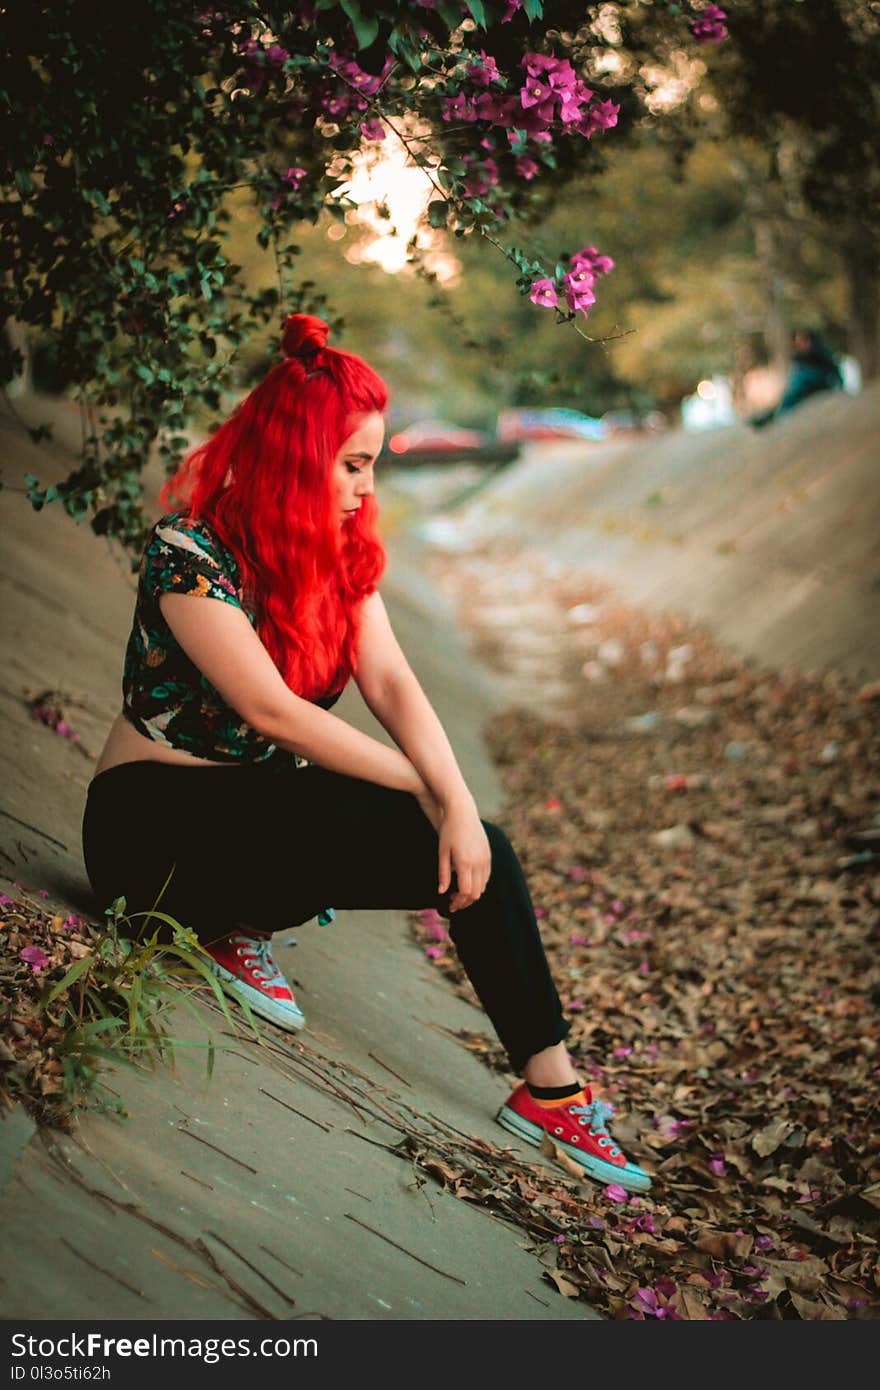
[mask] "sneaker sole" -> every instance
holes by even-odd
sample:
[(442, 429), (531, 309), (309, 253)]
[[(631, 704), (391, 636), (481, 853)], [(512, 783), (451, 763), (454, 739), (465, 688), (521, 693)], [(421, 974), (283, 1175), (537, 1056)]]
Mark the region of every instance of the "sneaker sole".
[(306, 1022), (305, 1016), (299, 1008), (268, 999), (259, 991), (244, 982), (216, 962), (211, 962), (209, 968), (212, 973), (228, 985), (232, 993), (245, 1001), (253, 1013), (288, 1031), (296, 1031), (304, 1026)]
[[(653, 1184), (650, 1176), (640, 1171), (618, 1167), (587, 1154), (568, 1143), (550, 1135), (551, 1141), (556, 1144), (583, 1169), (586, 1176), (600, 1183), (609, 1184), (615, 1183), (627, 1190), (637, 1192), (647, 1192)], [(497, 1122), (526, 1142), (539, 1147), (546, 1130), (521, 1116), (505, 1104), (496, 1115)]]

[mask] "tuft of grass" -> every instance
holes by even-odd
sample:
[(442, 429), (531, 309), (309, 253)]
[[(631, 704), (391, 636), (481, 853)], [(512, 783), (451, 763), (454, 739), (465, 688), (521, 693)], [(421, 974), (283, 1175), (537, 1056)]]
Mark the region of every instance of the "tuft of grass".
[[(189, 995), (206, 984), (231, 1025), (225, 985), (209, 970), (209, 957), (192, 930), (157, 908), (168, 881), (152, 909), (127, 915), (125, 898), (118, 898), (106, 912), (100, 928), (72, 915), (62, 921), (25, 896), (14, 900), (4, 897), (0, 917), (0, 1099), (8, 1107), (18, 1098), (37, 1121), (68, 1128), (74, 1111), (88, 1105), (126, 1115), (124, 1101), (114, 1096), (101, 1078), (107, 1062), (131, 1067), (173, 1065), (178, 1047), (204, 1049), (207, 1077), (212, 1075), (218, 1046)], [(181, 1038), (173, 1033), (172, 1016), (178, 1006), (188, 1009), (208, 1034), (203, 1041)], [(258, 1040), (261, 1036), (251, 1012), (242, 1001), (237, 1000)], [(162, 943), (157, 939), (163, 926), (170, 927), (172, 940)]]

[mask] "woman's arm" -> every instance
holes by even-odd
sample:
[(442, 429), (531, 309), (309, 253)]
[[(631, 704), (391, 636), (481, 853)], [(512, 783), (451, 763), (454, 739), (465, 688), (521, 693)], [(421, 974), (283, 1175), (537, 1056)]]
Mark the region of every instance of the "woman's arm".
[(357, 730), (342, 719), (291, 692), (243, 610), (213, 598), (166, 593), (159, 600), (163, 617), (183, 650), (240, 717), (276, 745), (328, 769), (418, 795), (426, 790), (421, 776), (404, 754)]
[(467, 787), (442, 726), (396, 640), (381, 597), (377, 591), (365, 602), (358, 651), (357, 683), (369, 708), (398, 744), (425, 783), (427, 791), (417, 799), (438, 833), (438, 893), (443, 894), (451, 887), (453, 871), (457, 885), (448, 902), (452, 913), (468, 907), (482, 895), (491, 873), (491, 850), (474, 798)]
[(390, 734), (441, 806), (449, 807), (460, 802), (472, 804), (473, 798), (466, 784), (443, 727), (397, 641), (381, 597), (377, 590), (364, 604), (358, 654), (357, 684), (371, 712)]

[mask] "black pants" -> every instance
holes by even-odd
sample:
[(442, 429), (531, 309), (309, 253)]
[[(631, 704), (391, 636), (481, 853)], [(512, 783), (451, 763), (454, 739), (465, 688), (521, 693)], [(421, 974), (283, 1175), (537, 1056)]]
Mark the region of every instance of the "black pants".
[(91, 780), (83, 824), (84, 861), (91, 884), (102, 908), (125, 895), (128, 913), (151, 909), (170, 873), (159, 907), (209, 944), (245, 923), (266, 931), (282, 930), (308, 920), (328, 905), (340, 909), (422, 909), (433, 906), (449, 923), (449, 933), (463, 965), (517, 1072), (534, 1053), (561, 1041), (570, 1030), (550, 975), (522, 866), (503, 829), (483, 819), (492, 854), (491, 876), (480, 899), (462, 911), (448, 911), (456, 877), (444, 895), (438, 895), (438, 835), (411, 794), (311, 765), (203, 767), (142, 761), (112, 767)]

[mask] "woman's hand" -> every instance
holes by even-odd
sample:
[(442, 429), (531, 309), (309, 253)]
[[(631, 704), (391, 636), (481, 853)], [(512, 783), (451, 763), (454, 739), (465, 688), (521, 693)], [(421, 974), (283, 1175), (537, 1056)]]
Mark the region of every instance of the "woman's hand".
[(417, 800), (439, 835), (438, 870), (438, 892), (443, 895), (450, 886), (453, 869), (457, 879), (457, 890), (450, 900), (449, 912), (462, 910), (478, 900), (484, 891), (491, 872), (491, 849), (475, 803), (472, 798), (463, 798), (445, 806), (426, 788), (417, 795)]

